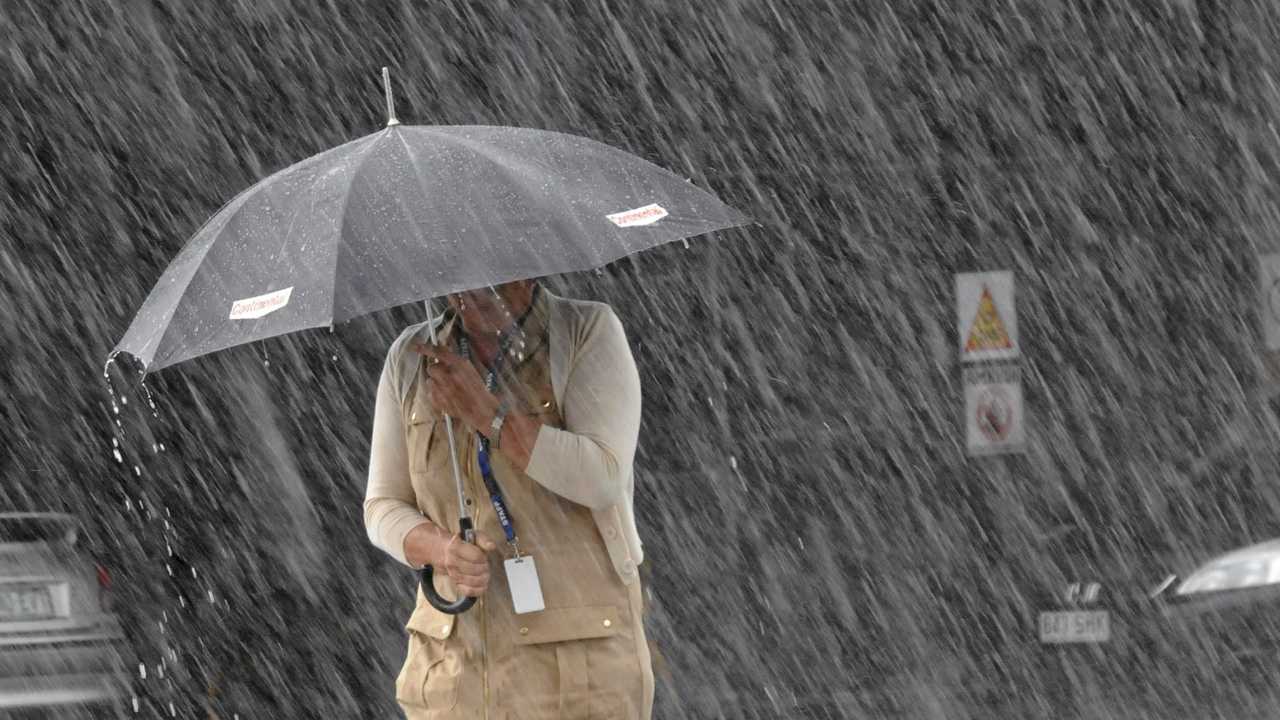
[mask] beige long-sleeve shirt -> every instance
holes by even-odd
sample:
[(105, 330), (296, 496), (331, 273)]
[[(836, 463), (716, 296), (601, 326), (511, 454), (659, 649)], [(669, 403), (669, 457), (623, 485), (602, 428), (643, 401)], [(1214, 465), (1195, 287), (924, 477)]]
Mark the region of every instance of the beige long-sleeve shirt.
[[(540, 428), (525, 473), (537, 483), (568, 500), (589, 507), (621, 578), (630, 584), (643, 557), (633, 511), (633, 462), (639, 434), (641, 399), (639, 376), (620, 320), (607, 304), (557, 297), (543, 287), (540, 300), (547, 303), (549, 359), (553, 390), (564, 417), (564, 430), (545, 425)], [(409, 531), (428, 520), (419, 510), (410, 477), (403, 409), (410, 383), (420, 368), (421, 357), (410, 348), (412, 338), (431, 339), (427, 321), (407, 328), (391, 345), (379, 380), (371, 445), (370, 466), (364, 506), (364, 521), (371, 542), (405, 565), (404, 540)]]

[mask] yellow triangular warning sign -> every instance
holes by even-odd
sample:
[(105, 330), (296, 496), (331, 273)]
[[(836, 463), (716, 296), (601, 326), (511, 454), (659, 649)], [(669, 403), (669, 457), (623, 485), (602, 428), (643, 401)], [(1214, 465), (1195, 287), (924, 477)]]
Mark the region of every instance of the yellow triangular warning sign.
[(989, 288), (984, 284), (971, 330), (965, 346), (965, 352), (1006, 349), (1011, 349), (1013, 345), (995, 305)]

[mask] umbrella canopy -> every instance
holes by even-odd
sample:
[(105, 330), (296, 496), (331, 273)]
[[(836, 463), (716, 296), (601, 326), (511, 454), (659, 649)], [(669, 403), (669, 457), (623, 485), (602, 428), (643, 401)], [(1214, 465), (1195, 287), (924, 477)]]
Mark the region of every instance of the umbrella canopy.
[(111, 356), (124, 352), (136, 357), (148, 372), (217, 350), (302, 329), (325, 326), (396, 305), (520, 279), (600, 267), (629, 254), (675, 240), (751, 222), (747, 217), (680, 177), (628, 153), (582, 137), (535, 129), (483, 126), (403, 126), (393, 120), (387, 128), (335, 148), (273, 174), (232, 199), (195, 234), (167, 268)]

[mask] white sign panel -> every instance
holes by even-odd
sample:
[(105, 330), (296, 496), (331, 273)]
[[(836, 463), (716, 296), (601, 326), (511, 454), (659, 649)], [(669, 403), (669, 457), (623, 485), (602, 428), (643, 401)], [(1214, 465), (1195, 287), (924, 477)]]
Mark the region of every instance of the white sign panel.
[(1265, 347), (1273, 351), (1280, 350), (1280, 254), (1272, 254), (1259, 257), (1261, 306), (1260, 311)]
[(1095, 643), (1108, 642), (1111, 637), (1111, 626), (1109, 612), (1104, 610), (1061, 611), (1041, 612), (1039, 616), (1039, 628), (1040, 642), (1048, 644), (1075, 643)]
[(1014, 281), (1012, 271), (956, 274), (957, 325), (959, 332), (960, 357), (964, 361), (997, 360), (1018, 358), (1019, 352), (1016, 312), (1014, 302)]
[(970, 455), (987, 455), (1022, 451), (1026, 440), (1026, 423), (1020, 379), (1016, 367), (969, 368), (965, 373), (965, 408), (967, 445)]

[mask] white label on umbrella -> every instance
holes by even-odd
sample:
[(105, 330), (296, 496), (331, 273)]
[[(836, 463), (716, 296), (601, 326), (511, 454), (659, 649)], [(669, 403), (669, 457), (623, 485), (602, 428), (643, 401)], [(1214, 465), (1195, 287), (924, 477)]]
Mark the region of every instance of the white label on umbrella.
[(651, 204), (646, 206), (613, 214), (606, 216), (609, 220), (619, 227), (632, 227), (652, 224), (667, 216), (668, 212), (658, 204)]
[(285, 306), (289, 300), (293, 286), (261, 295), (234, 301), (230, 312), (229, 319), (250, 319), (262, 317)]

